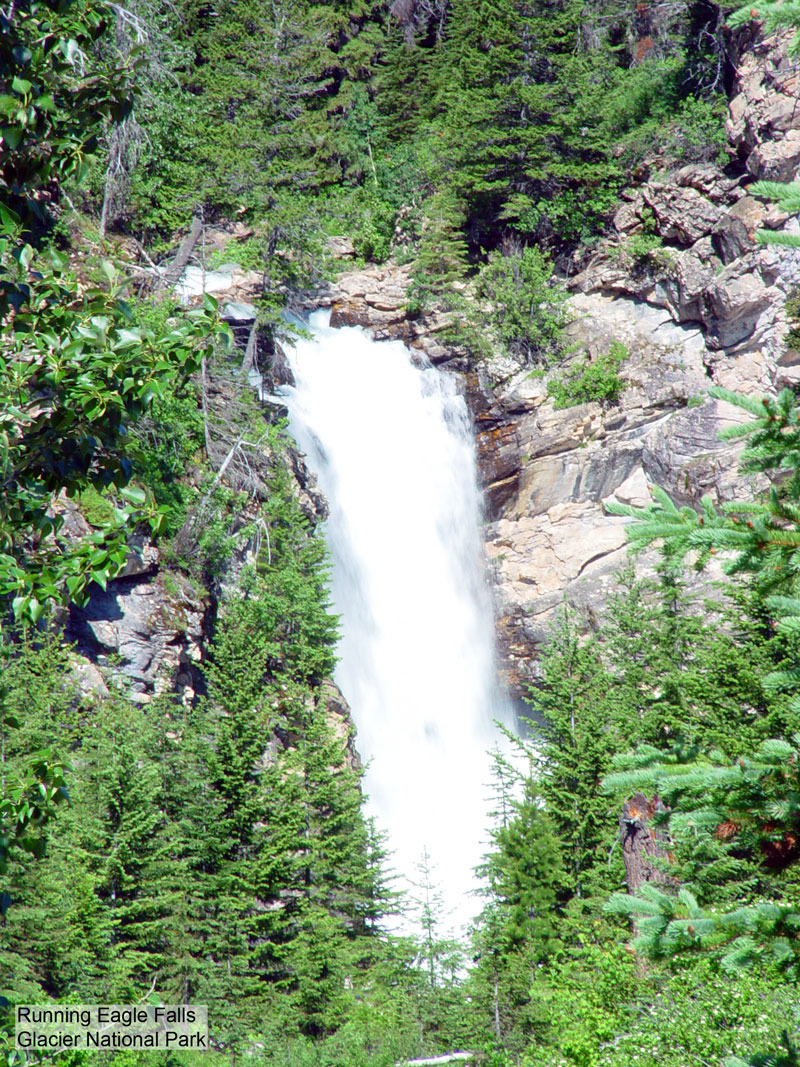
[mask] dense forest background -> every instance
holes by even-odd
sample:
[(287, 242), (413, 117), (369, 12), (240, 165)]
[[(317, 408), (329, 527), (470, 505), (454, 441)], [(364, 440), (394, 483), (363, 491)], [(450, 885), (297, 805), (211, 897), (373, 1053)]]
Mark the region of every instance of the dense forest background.
[[(638, 167), (714, 163), (732, 169), (721, 127), (731, 78), (729, 9), (705, 1), (637, 4), (575, 0), (338, 0), (334, 2), (21, 0), (0, 6), (0, 472), (2, 797), (0, 846), (3, 1002), (208, 1002), (215, 1061), (376, 1067), (467, 1047), (488, 1067), (608, 1067), (749, 1062), (796, 1065), (800, 803), (797, 682), (798, 410), (790, 393), (749, 410), (747, 471), (784, 471), (770, 497), (721, 512), (674, 508), (663, 494), (638, 520), (637, 537), (666, 545), (658, 577), (644, 582), (625, 570), (603, 626), (591, 635), (565, 610), (551, 637), (534, 693), (525, 775), (497, 758), (492, 816), (471, 942), (454, 943), (436, 890), (435, 857), (421, 858), (416, 900), (393, 894), (384, 845), (362, 815), (358, 765), (326, 712), (325, 686), (335, 664), (336, 620), (328, 613), (325, 544), (291, 488), (285, 428), (249, 398), (212, 300), (191, 314), (135, 285), (125, 257), (132, 241), (158, 262), (195, 220), (246, 225), (236, 258), (263, 273), (262, 325), (279, 330), (278, 309), (336, 267), (324, 239), (346, 234), (363, 260), (411, 262), (417, 314), (435, 306), (462, 311), (452, 340), (482, 358), (465, 291), (490, 307), (493, 341), (537, 364), (557, 358), (561, 342), (558, 275), (578, 268)], [(170, 580), (209, 604), (202, 684), (188, 703), (166, 691), (145, 704), (120, 687), (86, 690), (61, 635), (69, 608), (124, 572), (130, 528), (157, 538)], [(639, 789), (668, 801), (672, 839), (650, 895), (628, 899), (619, 840), (621, 803)], [(223, 400), (226, 431), (258, 453), (256, 490), (251, 469), (222, 471), (210, 443), (209, 380)], [(730, 577), (708, 605), (687, 595), (684, 564), (688, 550), (731, 558)], [(190, 1064), (192, 1055), (107, 1054), (106, 1062)], [(385, 920), (401, 909), (417, 936), (389, 936)], [(233, 567), (243, 543), (259, 546), (241, 572)], [(88, 524), (82, 537), (69, 533), (72, 506)], [(635, 913), (639, 954), (629, 946)], [(7, 1029), (6, 1063), (17, 1063)]]

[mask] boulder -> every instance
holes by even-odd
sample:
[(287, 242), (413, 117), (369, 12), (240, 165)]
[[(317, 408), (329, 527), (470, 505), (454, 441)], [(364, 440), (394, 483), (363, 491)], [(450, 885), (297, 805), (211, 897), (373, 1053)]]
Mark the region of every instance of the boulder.
[(655, 215), (658, 235), (667, 240), (677, 241), (684, 245), (691, 245), (715, 231), (723, 212), (719, 205), (706, 197), (696, 189), (689, 186), (675, 186), (671, 184), (650, 183), (643, 188), (644, 203)]
[(356, 254), (355, 248), (352, 241), (349, 237), (341, 235), (328, 236), (325, 242), (325, 251), (335, 258), (354, 258)]
[(703, 302), (703, 320), (707, 328), (706, 335), (707, 344), (711, 347), (721, 349), (733, 346), (752, 335), (763, 312), (768, 309), (773, 298), (766, 283), (757, 269), (758, 262), (755, 254), (751, 253), (734, 261), (715, 277), (705, 292)]
[(673, 256), (670, 275), (662, 284), (668, 299), (668, 307), (677, 323), (696, 322), (702, 319), (702, 298), (705, 291), (712, 282), (722, 265), (721, 260), (716, 256), (712, 238), (706, 237), (695, 243), (690, 249)]
[(733, 149), (744, 162), (748, 170), (755, 178), (782, 181), (793, 180), (800, 164), (800, 110), (797, 106), (800, 78), (794, 62), (786, 50), (794, 35), (789, 29), (757, 42), (740, 57), (736, 71), (736, 89), (730, 102), (726, 133)]
[(756, 243), (755, 232), (763, 226), (767, 210), (763, 202), (749, 196), (743, 196), (720, 221), (714, 236), (714, 244), (723, 263), (727, 265), (753, 250)]
[(129, 578), (152, 573), (158, 568), (159, 554), (157, 547), (142, 534), (134, 534), (128, 538), (128, 555), (125, 566), (118, 578)]
[(737, 179), (727, 178), (718, 167), (710, 163), (703, 164), (698, 163), (685, 166), (677, 170), (671, 177), (671, 182), (679, 187), (688, 187), (694, 189), (705, 197), (718, 204), (728, 204), (734, 202), (744, 194)]
[(800, 165), (800, 129), (790, 129), (780, 141), (767, 141), (755, 147), (748, 157), (748, 169), (756, 178), (780, 182), (795, 181)]
[(95, 700), (99, 700), (109, 695), (109, 690), (103, 674), (95, 664), (75, 655), (69, 677), (80, 695)]

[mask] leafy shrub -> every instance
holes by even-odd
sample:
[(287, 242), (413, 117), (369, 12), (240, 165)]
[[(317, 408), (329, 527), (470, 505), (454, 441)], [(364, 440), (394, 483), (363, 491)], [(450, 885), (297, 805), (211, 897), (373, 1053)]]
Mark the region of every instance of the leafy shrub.
[(565, 324), (564, 302), (567, 294), (552, 281), (553, 268), (549, 259), (537, 247), (527, 247), (518, 255), (505, 256), (498, 252), (491, 253), (476, 279), (475, 290), (479, 305), (489, 305), (485, 315), (482, 308), (472, 313), (472, 339), (485, 355), (487, 350), (486, 331), (487, 324), (506, 352), (529, 363), (546, 362), (557, 352)]
[(596, 241), (604, 226), (605, 221), (619, 205), (619, 191), (623, 183), (619, 176), (613, 176), (602, 182), (587, 182), (585, 186), (560, 190), (550, 197), (528, 202), (515, 218), (506, 210), (505, 217), (513, 218), (512, 227), (521, 234), (536, 234), (543, 226), (559, 239), (569, 243), (577, 241), (587, 246)]
[(328, 194), (318, 207), (321, 228), (328, 235), (345, 235), (351, 239), (357, 256), (365, 260), (381, 263), (387, 259), (390, 253), (398, 207), (381, 190), (370, 185), (357, 188), (339, 187)]
[(681, 163), (714, 161), (721, 165), (726, 164), (724, 123), (727, 101), (723, 92), (701, 96), (686, 95), (686, 56), (679, 54), (665, 61), (654, 59), (615, 73), (616, 84), (608, 91), (603, 103), (603, 116), (609, 142), (617, 144), (621, 162), (629, 166), (657, 151), (679, 159)]
[(786, 313), (789, 324), (789, 330), (786, 335), (785, 340), (787, 347), (794, 350), (800, 350), (800, 293), (798, 293), (786, 301), (785, 306)]
[(667, 271), (672, 261), (671, 252), (663, 246), (662, 238), (656, 234), (643, 232), (631, 236), (622, 243), (613, 247), (609, 253), (611, 258), (627, 269), (635, 273), (642, 273), (646, 272), (657, 274)]
[(782, 1031), (791, 1019), (793, 1004), (792, 988), (773, 974), (729, 975), (709, 960), (693, 961), (676, 966), (650, 1003), (641, 1003), (631, 1013), (626, 1027), (615, 1040), (599, 1050), (590, 1062), (597, 1067), (622, 1067), (636, 1061), (638, 1067), (682, 1067), (687, 1064), (730, 1062), (730, 1053), (742, 1055), (756, 1041), (762, 1048), (779, 1046)]
[(548, 386), (548, 394), (554, 398), (556, 410), (591, 401), (598, 401), (605, 404), (611, 404), (617, 401), (625, 383), (619, 373), (620, 364), (630, 356), (627, 348), (619, 342), (613, 342), (608, 352), (592, 360), (582, 360), (569, 370), (564, 377), (551, 381)]

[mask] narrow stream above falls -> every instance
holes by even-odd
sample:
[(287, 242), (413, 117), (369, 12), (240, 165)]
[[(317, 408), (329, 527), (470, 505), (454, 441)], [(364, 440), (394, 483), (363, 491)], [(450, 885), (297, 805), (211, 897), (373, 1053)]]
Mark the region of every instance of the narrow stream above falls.
[(451, 377), (430, 366), (423, 366), (401, 342), (374, 342), (359, 328), (331, 329), (327, 310), (311, 315), (312, 340), (298, 340), (289, 355), (297, 385), (284, 391), (293, 433), (331, 506), (326, 535), (333, 559), (332, 604), (343, 620), (336, 680), (349, 702), (357, 728), (357, 746), (368, 768), (364, 785), (378, 828), (387, 831), (391, 868), (413, 880), (424, 848), (429, 852), (454, 928), (480, 911), (473, 869), (486, 850), (491, 760), (487, 751), (503, 740), (492, 720), (513, 722), (513, 714), (496, 683), (493, 622), (479, 535), (480, 508), (471, 425), (466, 406)]

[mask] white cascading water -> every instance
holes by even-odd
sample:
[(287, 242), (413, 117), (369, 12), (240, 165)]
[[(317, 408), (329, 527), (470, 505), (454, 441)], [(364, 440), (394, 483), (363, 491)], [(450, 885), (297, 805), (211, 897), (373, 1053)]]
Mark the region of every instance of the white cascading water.
[(420, 366), (402, 342), (375, 342), (358, 328), (331, 329), (327, 311), (311, 315), (312, 340), (298, 340), (289, 355), (297, 384), (284, 392), (294, 434), (331, 507), (326, 532), (334, 563), (332, 589), (334, 608), (343, 618), (336, 678), (355, 716), (359, 751), (368, 765), (365, 787), (378, 827), (388, 832), (392, 868), (413, 881), (423, 850), (427, 849), (455, 928), (480, 911), (473, 869), (486, 850), (487, 796), (491, 775), (489, 751), (500, 740), (493, 719), (511, 720), (496, 683), (491, 606), (484, 576), (479, 534), (480, 503), (471, 430), (466, 407), (451, 378), (431, 366)]

